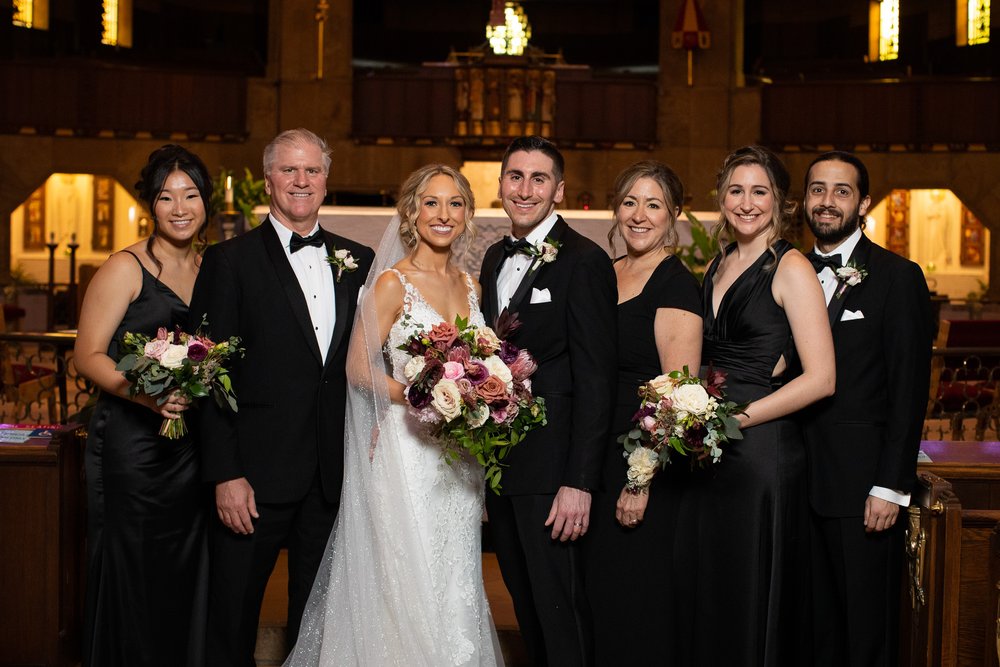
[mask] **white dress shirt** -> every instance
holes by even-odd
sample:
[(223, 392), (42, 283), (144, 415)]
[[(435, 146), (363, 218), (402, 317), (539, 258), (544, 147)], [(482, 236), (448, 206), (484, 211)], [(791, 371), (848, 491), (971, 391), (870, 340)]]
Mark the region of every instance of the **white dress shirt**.
[[(335, 293), (333, 271), (326, 260), (327, 250), (325, 246), (315, 247), (306, 245), (294, 253), (290, 253), (290, 242), (293, 232), (270, 216), (269, 220), (275, 229), (307, 304), (311, 321), (324, 364), (326, 359), (336, 321)], [(319, 230), (318, 221), (312, 229), (307, 236)]]
[[(521, 252), (518, 252), (505, 260), (500, 270), (497, 280), (498, 312), (502, 312), (510, 303), (511, 299), (536, 258)], [(558, 219), (558, 213), (554, 212), (532, 230), (525, 238), (527, 242), (536, 247), (546, 239)]]
[[(821, 252), (817, 246), (813, 251), (819, 256), (823, 257), (839, 253), (842, 265), (846, 265), (863, 233), (860, 228), (855, 231), (836, 248), (827, 253)], [(910, 494), (878, 486), (873, 486), (869, 495), (894, 503), (903, 507), (908, 507), (910, 503)], [(832, 268), (825, 266), (817, 275), (823, 288), (827, 305), (829, 305), (836, 290), (839, 285), (839, 281)]]

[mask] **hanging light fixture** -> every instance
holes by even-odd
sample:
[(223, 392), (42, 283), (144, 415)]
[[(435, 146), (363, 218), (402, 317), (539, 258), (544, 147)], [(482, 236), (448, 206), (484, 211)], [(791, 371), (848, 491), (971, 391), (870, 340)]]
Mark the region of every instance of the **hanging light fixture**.
[(498, 55), (522, 55), (531, 37), (531, 29), (526, 16), (521, 6), (517, 2), (498, 0), (493, 0), (489, 23), (486, 28), (486, 34), (487, 40), (494, 53)]

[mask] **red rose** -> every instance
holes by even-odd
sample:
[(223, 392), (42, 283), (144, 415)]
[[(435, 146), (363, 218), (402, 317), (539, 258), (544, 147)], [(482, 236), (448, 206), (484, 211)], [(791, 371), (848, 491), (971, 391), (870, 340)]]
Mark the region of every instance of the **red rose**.
[[(454, 324), (443, 322), (433, 326), (428, 336), (431, 342), (437, 344), (441, 343), (445, 349), (451, 346), (458, 338), (459, 333)], [(435, 344), (436, 347), (442, 348)]]

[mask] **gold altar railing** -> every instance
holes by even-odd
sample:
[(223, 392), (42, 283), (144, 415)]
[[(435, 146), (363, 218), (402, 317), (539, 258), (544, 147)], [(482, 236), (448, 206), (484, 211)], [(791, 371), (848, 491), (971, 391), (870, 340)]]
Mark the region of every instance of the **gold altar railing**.
[(7, 423), (63, 424), (80, 420), (80, 414), (90, 401), (95, 391), (93, 384), (78, 374), (73, 359), (73, 349), (76, 339), (75, 333), (35, 333), (7, 332), (0, 334), (0, 375), (3, 385), (2, 420)]
[(933, 350), (930, 394), (923, 435), (924, 440), (1000, 440), (1000, 347), (944, 347)]

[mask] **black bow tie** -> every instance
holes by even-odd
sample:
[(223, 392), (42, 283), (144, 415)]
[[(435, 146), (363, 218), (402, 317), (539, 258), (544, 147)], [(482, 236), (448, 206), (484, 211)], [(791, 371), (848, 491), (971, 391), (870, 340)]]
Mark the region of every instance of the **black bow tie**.
[(522, 238), (516, 240), (509, 236), (505, 236), (503, 240), (504, 257), (508, 258), (519, 252), (526, 253), (528, 249), (532, 247), (530, 243), (526, 239)]
[(821, 272), (824, 267), (829, 267), (834, 273), (843, 266), (840, 254), (834, 254), (826, 256), (821, 256), (813, 252), (811, 252), (806, 255), (814, 267), (817, 273)]
[(319, 248), (324, 246), (324, 241), (321, 230), (318, 230), (311, 235), (304, 237), (296, 233), (292, 234), (289, 245), (290, 253), (294, 254), (299, 250), (307, 246), (311, 246)]

